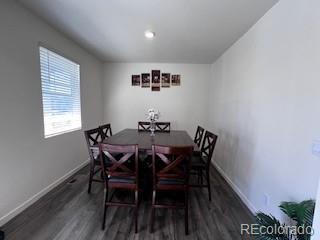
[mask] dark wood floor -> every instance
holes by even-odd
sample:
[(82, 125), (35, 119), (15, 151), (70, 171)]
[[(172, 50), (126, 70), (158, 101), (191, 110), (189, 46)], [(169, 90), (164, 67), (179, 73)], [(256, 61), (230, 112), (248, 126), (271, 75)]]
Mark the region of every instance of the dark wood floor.
[(91, 195), (87, 195), (87, 167), (77, 173), (73, 178), (75, 182), (62, 184), (4, 226), (3, 229), (6, 234), (6, 240), (40, 240), (53, 239), (57, 240), (118, 239), (199, 239), (222, 240), (233, 240), (240, 239), (240, 223), (251, 223), (254, 218), (232, 190), (215, 169), (212, 169), (212, 191), (213, 201), (209, 203), (206, 189), (192, 189), (190, 193), (190, 234), (186, 237), (184, 233), (184, 224), (183, 211), (177, 210), (156, 210), (155, 232), (151, 235), (148, 230), (150, 207), (150, 201), (142, 201), (139, 210), (139, 233), (135, 235), (132, 220), (132, 209), (114, 207), (108, 208), (108, 213), (105, 232), (101, 230), (103, 188), (99, 183), (95, 183)]

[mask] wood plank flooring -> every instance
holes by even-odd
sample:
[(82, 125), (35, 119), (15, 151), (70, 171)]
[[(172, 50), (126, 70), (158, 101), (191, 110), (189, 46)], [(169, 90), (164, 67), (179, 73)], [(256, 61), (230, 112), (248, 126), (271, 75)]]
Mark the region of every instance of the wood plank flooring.
[[(190, 195), (189, 236), (184, 235), (184, 219), (183, 211), (177, 210), (157, 210), (153, 234), (149, 234), (149, 227), (150, 201), (146, 200), (141, 202), (139, 210), (139, 233), (134, 235), (134, 226), (132, 221), (133, 209), (114, 207), (108, 208), (105, 232), (101, 230), (103, 191), (102, 185), (94, 182), (91, 195), (87, 193), (88, 168), (84, 168), (73, 177), (74, 182), (63, 183), (8, 223), (3, 228), (6, 234), (6, 240), (78, 240), (123, 239), (127, 240), (136, 239), (177, 239), (199, 239), (222, 240), (232, 240), (241, 239), (240, 232), (240, 223), (252, 223), (253, 217), (229, 186), (213, 167), (211, 172), (212, 190), (213, 201), (209, 203), (206, 189), (191, 189)], [(120, 193), (117, 197), (122, 197)]]

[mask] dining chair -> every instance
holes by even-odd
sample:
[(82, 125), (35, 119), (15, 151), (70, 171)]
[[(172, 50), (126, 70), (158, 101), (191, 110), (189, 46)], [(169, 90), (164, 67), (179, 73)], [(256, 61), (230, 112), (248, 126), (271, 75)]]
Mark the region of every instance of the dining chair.
[(94, 178), (94, 176), (101, 172), (101, 166), (99, 156), (99, 143), (101, 143), (102, 139), (102, 133), (100, 128), (96, 128), (90, 130), (84, 131), (84, 133), (87, 145), (89, 155), (90, 163), (89, 178), (88, 191), (89, 195), (91, 192), (91, 188), (92, 182), (102, 182), (102, 180), (100, 179)]
[(99, 126), (100, 130), (101, 128), (102, 137), (102, 141), (106, 140), (105, 139), (110, 137), (111, 136), (112, 136), (111, 124), (107, 124)]
[(171, 123), (169, 122), (156, 122), (156, 131), (159, 132), (170, 132)]
[[(134, 208), (135, 233), (139, 232), (138, 231), (138, 204), (139, 200), (138, 193), (139, 188), (138, 183), (139, 176), (138, 151), (138, 145), (117, 145), (105, 144), (101, 143), (99, 146), (100, 150), (100, 159), (101, 163), (104, 182), (105, 195), (104, 200), (103, 220), (102, 224), (102, 228), (104, 231), (105, 227), (106, 215), (108, 206), (121, 206)], [(109, 190), (113, 189), (115, 190), (119, 189), (126, 190), (134, 192), (134, 202), (118, 202), (112, 201), (112, 199), (114, 194), (112, 194), (109, 199)]]
[(138, 124), (138, 131), (150, 131), (150, 122), (143, 121), (139, 121)]
[(204, 132), (204, 128), (203, 128), (200, 126), (198, 126), (196, 132), (194, 140), (195, 144), (198, 144), (196, 145), (200, 148), (201, 143), (203, 136)]
[[(208, 131), (206, 131), (204, 137), (201, 147), (199, 155), (193, 155), (191, 163), (191, 174), (193, 175), (197, 175), (198, 177), (198, 184), (193, 184), (189, 186), (193, 187), (207, 187), (208, 191), (209, 199), (210, 202), (211, 200), (211, 196), (210, 175), (210, 165), (212, 157), (216, 144), (218, 137), (218, 136)], [(206, 183), (202, 182), (204, 177), (206, 178)]]
[[(153, 227), (155, 215), (155, 209), (160, 208), (180, 209), (184, 209), (185, 213), (185, 232), (188, 236), (188, 205), (189, 197), (188, 199), (189, 183), (189, 175), (191, 158), (193, 150), (193, 146), (177, 147), (154, 145), (152, 147), (152, 157), (153, 165), (152, 163), (153, 175), (153, 185), (152, 206), (150, 220), (150, 232), (153, 233)], [(179, 192), (179, 191), (184, 193), (184, 203), (180, 204), (170, 205), (161, 203), (157, 201), (157, 193), (160, 191), (166, 191)]]

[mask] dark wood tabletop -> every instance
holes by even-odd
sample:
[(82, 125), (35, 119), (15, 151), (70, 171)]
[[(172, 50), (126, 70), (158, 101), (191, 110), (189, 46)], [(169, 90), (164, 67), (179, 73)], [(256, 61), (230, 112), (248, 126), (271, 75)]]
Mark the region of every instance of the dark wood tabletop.
[(136, 129), (125, 129), (106, 139), (103, 143), (127, 145), (128, 144), (138, 144), (139, 151), (151, 151), (153, 144), (161, 145), (174, 146), (194, 146), (194, 151), (199, 151), (198, 147), (193, 140), (186, 131), (173, 130), (169, 132), (155, 132), (155, 136), (151, 137), (149, 132), (139, 131)]

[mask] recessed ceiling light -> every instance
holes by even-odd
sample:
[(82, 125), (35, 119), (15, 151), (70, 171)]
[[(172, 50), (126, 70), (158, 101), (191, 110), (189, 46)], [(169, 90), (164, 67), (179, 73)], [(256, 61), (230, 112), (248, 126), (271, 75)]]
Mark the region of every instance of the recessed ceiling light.
[(155, 37), (155, 33), (151, 31), (149, 31), (149, 30), (145, 32), (145, 37), (149, 39), (153, 39)]

